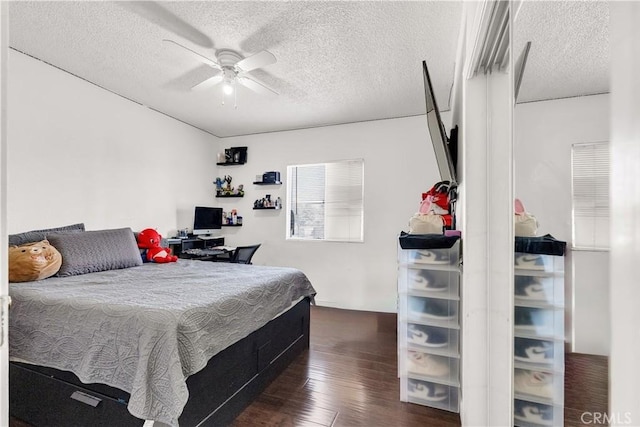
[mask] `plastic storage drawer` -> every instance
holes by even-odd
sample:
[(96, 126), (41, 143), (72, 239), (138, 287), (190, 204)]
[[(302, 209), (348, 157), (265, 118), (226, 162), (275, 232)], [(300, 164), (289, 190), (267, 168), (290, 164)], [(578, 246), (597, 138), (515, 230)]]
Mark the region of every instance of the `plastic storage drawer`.
[(409, 322), (443, 327), (448, 328), (459, 328), (458, 317), (458, 301), (410, 295), (401, 295), (400, 300), (400, 305), (401, 313), (407, 313), (407, 319)]
[(418, 267), (411, 266), (411, 268), (404, 268), (399, 271), (398, 280), (399, 290), (427, 296), (431, 296), (439, 298), (459, 298), (459, 272), (454, 270), (434, 270)]
[(514, 259), (514, 267), (516, 271), (521, 270), (526, 270), (553, 273), (552, 272), (564, 272), (564, 257), (558, 256), (539, 254), (535, 254), (516, 252)]
[(437, 269), (440, 268), (450, 268), (453, 266), (457, 266), (459, 262), (459, 240), (451, 248), (439, 249), (411, 249), (399, 250), (399, 260), (400, 264), (418, 265), (422, 265)]
[(514, 330), (515, 336), (521, 337), (544, 338), (563, 338), (564, 332), (564, 310), (560, 308), (550, 308), (524, 307), (516, 306), (514, 310)]
[(405, 401), (454, 412), (459, 412), (459, 390), (458, 388), (432, 382), (403, 377), (401, 380), (401, 401)]
[(564, 398), (564, 380), (563, 375), (548, 371), (533, 369), (528, 369), (514, 368), (514, 395), (516, 399), (525, 400), (538, 403), (551, 404), (554, 402), (563, 402)]
[(514, 362), (516, 367), (521, 368), (548, 369), (558, 372), (564, 372), (564, 340), (551, 340), (535, 338), (514, 337)]
[(564, 306), (564, 277), (560, 275), (533, 272), (524, 270), (515, 270), (514, 285), (515, 305), (549, 305)]
[(413, 323), (402, 322), (400, 326), (400, 343), (401, 347), (424, 351), (429, 353), (455, 357), (459, 357), (459, 330)]
[(405, 349), (400, 360), (400, 373), (414, 379), (422, 380), (459, 387), (459, 359), (454, 357), (448, 357), (411, 349)]
[(564, 424), (563, 417), (564, 407), (559, 405), (549, 405), (540, 403), (532, 402), (525, 400), (516, 399), (514, 402), (514, 425), (520, 427), (562, 426)]

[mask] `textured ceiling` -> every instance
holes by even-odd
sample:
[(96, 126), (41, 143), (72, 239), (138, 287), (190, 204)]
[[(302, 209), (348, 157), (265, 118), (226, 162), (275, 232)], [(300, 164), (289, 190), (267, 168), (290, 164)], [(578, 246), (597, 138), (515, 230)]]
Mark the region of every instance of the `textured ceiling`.
[[(200, 2), (11, 2), (10, 7), (10, 46), (121, 95), (221, 137), (425, 114), (421, 61), (427, 59), (440, 110), (448, 110), (462, 6), (459, 1), (381, 2), (279, 2), (216, 1)], [(608, 91), (608, 10), (605, 3), (577, 2), (525, 2), (518, 17), (515, 40), (519, 46), (529, 39), (533, 44), (520, 93), (520, 101), (547, 99)], [(246, 57), (266, 49), (276, 56), (278, 62), (249, 73), (278, 92), (278, 96), (260, 95), (241, 86), (237, 92), (237, 110), (229, 98), (223, 106), (221, 86), (202, 91), (191, 91), (190, 87), (218, 72), (182, 50), (162, 41), (169, 38), (213, 60), (218, 49), (232, 49)]]
[(517, 102), (525, 102), (596, 94), (609, 92), (609, 2), (603, 1), (525, 1), (518, 13), (514, 28), (514, 51), (517, 58), (528, 40), (532, 43)]

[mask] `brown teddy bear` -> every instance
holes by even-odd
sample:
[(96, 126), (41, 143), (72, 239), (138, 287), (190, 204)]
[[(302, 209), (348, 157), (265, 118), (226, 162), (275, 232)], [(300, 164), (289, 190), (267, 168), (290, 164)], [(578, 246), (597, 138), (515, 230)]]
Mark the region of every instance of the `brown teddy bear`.
[(9, 282), (24, 282), (44, 279), (57, 273), (61, 266), (62, 262), (62, 255), (46, 240), (18, 246), (13, 246), (9, 248)]

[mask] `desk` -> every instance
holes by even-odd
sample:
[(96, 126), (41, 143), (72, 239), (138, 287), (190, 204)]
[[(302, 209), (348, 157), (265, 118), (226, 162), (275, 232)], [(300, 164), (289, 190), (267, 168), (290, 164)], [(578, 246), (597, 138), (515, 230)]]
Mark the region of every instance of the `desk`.
[(234, 248), (223, 246), (219, 247), (209, 247), (202, 249), (196, 248), (187, 250), (181, 253), (180, 258), (193, 259), (205, 261), (224, 262), (229, 262), (233, 256)]
[(184, 239), (167, 239), (167, 244), (171, 249), (173, 254), (181, 258), (193, 258), (183, 256), (186, 251), (192, 249), (209, 249), (216, 246), (224, 246), (224, 237), (220, 237), (206, 240), (200, 239), (194, 236)]

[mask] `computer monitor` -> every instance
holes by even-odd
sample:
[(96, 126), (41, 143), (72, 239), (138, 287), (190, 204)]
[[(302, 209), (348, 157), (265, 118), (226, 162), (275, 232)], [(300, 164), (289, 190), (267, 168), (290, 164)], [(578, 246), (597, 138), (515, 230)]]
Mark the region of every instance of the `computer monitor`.
[(214, 233), (214, 231), (222, 228), (222, 215), (223, 211), (222, 208), (209, 207), (195, 206), (194, 218), (193, 235), (210, 235)]

